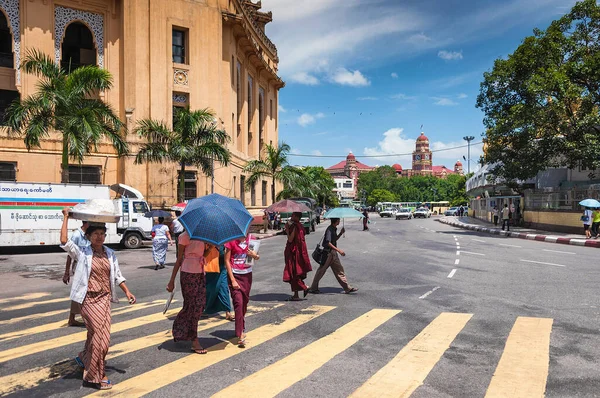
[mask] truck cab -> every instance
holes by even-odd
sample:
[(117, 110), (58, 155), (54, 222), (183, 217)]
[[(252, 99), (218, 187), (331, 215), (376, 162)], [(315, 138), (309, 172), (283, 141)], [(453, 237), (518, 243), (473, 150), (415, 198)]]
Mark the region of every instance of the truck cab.
[(118, 202), (116, 207), (121, 209), (121, 218), (117, 226), (117, 233), (122, 236), (121, 242), (127, 249), (137, 248), (141, 246), (144, 240), (152, 240), (151, 231), (153, 224), (153, 219), (143, 215), (150, 210), (149, 206), (140, 191), (124, 184), (115, 184), (110, 186), (111, 190), (116, 191), (117, 196), (114, 200)]

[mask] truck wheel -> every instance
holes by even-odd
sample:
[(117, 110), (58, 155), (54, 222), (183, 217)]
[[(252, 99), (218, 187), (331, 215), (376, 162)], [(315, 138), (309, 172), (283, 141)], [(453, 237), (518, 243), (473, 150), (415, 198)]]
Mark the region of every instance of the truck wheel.
[(142, 238), (140, 234), (138, 233), (127, 233), (123, 239), (122, 242), (125, 248), (130, 249), (134, 249), (139, 248), (142, 244)]
[(313, 221), (311, 224), (311, 231), (314, 232), (315, 232), (315, 224)]

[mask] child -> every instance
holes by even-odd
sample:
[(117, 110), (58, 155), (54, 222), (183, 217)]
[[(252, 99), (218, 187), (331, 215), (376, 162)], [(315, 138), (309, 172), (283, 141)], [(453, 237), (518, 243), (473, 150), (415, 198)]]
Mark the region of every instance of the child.
[(245, 316), (249, 299), (252, 281), (252, 266), (246, 263), (246, 257), (249, 256), (255, 260), (259, 260), (259, 255), (251, 250), (249, 250), (249, 241), (253, 238), (250, 234), (245, 238), (243, 237), (225, 244), (225, 264), (227, 268), (230, 292), (233, 303), (235, 315), (235, 332), (238, 339), (238, 345), (241, 349), (245, 347)]

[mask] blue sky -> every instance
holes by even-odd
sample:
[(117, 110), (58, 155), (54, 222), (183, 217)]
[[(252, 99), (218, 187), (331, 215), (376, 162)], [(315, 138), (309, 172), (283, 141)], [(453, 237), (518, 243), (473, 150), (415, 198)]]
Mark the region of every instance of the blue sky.
[[(330, 166), (340, 161), (351, 151), (363, 162), (372, 166), (399, 163), (405, 168), (411, 168), (411, 156), (385, 157), (380, 155), (412, 153), (422, 125), (434, 151), (464, 145), (463, 136), (468, 135), (476, 136), (475, 142), (481, 142), (483, 113), (474, 107), (483, 73), (492, 68), (494, 60), (512, 53), (525, 36), (531, 35), (534, 28), (542, 28), (569, 11), (576, 0), (264, 0), (262, 11), (273, 11), (273, 22), (267, 25), (267, 34), (277, 46), (280, 59), (279, 74), (286, 82), (286, 87), (280, 91), (279, 139), (291, 145), (293, 154), (339, 156), (335, 158), (303, 157), (291, 156), (291, 164)], [(467, 156), (467, 147), (433, 153), (434, 165), (445, 165), (451, 168), (457, 160)], [(482, 145), (471, 145), (471, 170), (476, 169)]]

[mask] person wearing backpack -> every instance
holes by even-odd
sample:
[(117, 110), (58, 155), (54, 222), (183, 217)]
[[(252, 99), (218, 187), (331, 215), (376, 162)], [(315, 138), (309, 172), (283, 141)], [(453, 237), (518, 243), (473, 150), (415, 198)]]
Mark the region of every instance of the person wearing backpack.
[(582, 223), (583, 221), (584, 231), (586, 236), (586, 240), (591, 238), (590, 226), (592, 225), (592, 212), (590, 208), (586, 207), (581, 218)]

